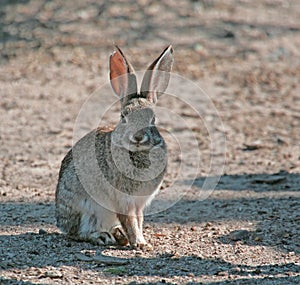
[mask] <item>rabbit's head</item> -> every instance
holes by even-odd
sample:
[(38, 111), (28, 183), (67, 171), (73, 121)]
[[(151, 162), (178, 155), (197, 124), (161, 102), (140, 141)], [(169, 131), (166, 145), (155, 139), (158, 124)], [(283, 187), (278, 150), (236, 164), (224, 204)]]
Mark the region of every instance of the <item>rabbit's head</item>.
[(112, 87), (115, 93), (120, 97), (121, 107), (121, 118), (112, 135), (112, 142), (119, 147), (122, 147), (131, 151), (146, 151), (156, 147), (162, 147), (164, 142), (155, 125), (155, 115), (153, 109), (158, 97), (165, 91), (169, 82), (171, 69), (173, 61), (173, 51), (171, 46), (168, 46), (158, 58), (149, 66), (144, 75), (141, 86), (140, 92), (138, 92), (136, 76), (132, 67), (120, 49), (116, 46), (116, 51), (110, 56), (110, 78)]

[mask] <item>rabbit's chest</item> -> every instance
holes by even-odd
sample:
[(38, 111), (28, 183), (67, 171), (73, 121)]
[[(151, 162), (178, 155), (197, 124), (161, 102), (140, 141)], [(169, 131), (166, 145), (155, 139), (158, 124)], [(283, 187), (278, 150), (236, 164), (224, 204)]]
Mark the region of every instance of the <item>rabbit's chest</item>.
[(120, 162), (120, 164), (116, 166), (118, 173), (115, 177), (116, 187), (124, 192), (128, 192), (139, 195), (151, 195), (157, 188), (161, 182), (166, 171), (166, 166), (167, 158), (165, 153), (161, 152), (159, 156), (155, 157), (155, 154), (144, 153), (142, 154), (129, 154), (129, 158), (127, 162), (125, 161)]

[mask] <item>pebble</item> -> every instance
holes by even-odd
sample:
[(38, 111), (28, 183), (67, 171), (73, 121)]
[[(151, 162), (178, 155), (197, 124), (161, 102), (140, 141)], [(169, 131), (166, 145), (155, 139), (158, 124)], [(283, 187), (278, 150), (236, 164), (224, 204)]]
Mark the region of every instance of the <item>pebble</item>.
[(273, 184), (279, 183), (287, 180), (288, 179), (284, 176), (278, 175), (273, 175), (272, 177), (268, 176), (263, 178), (258, 178), (253, 180), (254, 183), (258, 183)]
[(46, 271), (43, 276), (43, 277), (56, 278), (62, 278), (63, 276), (63, 275), (60, 271), (56, 270), (52, 270), (50, 271)]
[(236, 274), (241, 272), (241, 268), (237, 267), (233, 267), (235, 268), (231, 268), (229, 271), (230, 274)]
[(249, 238), (250, 236), (250, 232), (247, 230), (237, 230), (232, 232), (231, 232), (229, 236), (230, 236), (230, 239), (234, 241), (245, 240)]
[(74, 256), (75, 256), (77, 260), (81, 261), (90, 262), (94, 259), (93, 258), (84, 254), (80, 253), (75, 253)]
[(218, 276), (227, 276), (228, 274), (228, 272), (226, 271), (220, 271), (215, 274)]
[(40, 228), (38, 233), (39, 235), (43, 235), (47, 234), (47, 231), (45, 229), (41, 228), (41, 230)]
[(262, 240), (262, 236), (258, 235), (256, 236), (255, 236), (254, 240), (257, 242), (261, 242)]

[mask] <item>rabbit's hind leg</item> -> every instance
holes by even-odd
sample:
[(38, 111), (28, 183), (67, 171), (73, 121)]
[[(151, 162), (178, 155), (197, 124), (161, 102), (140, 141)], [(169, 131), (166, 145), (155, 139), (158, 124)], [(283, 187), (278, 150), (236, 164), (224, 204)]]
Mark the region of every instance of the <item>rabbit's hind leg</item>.
[(117, 244), (123, 246), (127, 246), (129, 243), (129, 241), (121, 225), (117, 225), (119, 226), (115, 226), (111, 229), (111, 233), (115, 239)]
[(101, 228), (101, 220), (100, 222), (96, 215), (92, 214), (88, 214), (84, 213), (81, 217), (80, 225), (78, 235), (78, 239), (81, 240), (91, 242), (92, 244), (101, 245), (112, 245), (117, 244), (117, 242), (113, 234)]

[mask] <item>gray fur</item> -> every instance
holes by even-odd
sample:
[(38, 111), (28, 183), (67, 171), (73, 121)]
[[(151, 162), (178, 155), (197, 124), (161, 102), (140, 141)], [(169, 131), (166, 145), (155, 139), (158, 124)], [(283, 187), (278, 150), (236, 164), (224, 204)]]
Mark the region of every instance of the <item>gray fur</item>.
[[(77, 240), (83, 240), (102, 245), (107, 244), (124, 244), (128, 243), (133, 246), (142, 248), (147, 244), (142, 234), (143, 218), (143, 210), (152, 200), (157, 193), (162, 182), (167, 166), (167, 151), (165, 143), (154, 124), (153, 100), (143, 90), (143, 95), (136, 94), (124, 95), (124, 89), (136, 90), (136, 79), (132, 68), (118, 48), (119, 53), (111, 56), (111, 70), (120, 67), (114, 63), (114, 57), (124, 58), (124, 65), (119, 69), (131, 71), (121, 76), (128, 76), (127, 81), (118, 80), (114, 86), (114, 90), (122, 90), (123, 94), (118, 94), (122, 102), (121, 119), (114, 130), (107, 132), (99, 128), (91, 132), (78, 141), (62, 161), (56, 192), (56, 215), (58, 227), (69, 236)], [(159, 57), (159, 62), (168, 61), (166, 65), (170, 67), (172, 65), (171, 46)], [(155, 63), (150, 66), (155, 71)]]

